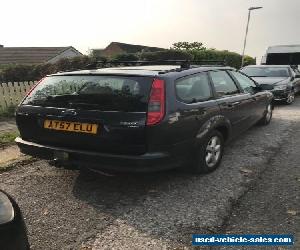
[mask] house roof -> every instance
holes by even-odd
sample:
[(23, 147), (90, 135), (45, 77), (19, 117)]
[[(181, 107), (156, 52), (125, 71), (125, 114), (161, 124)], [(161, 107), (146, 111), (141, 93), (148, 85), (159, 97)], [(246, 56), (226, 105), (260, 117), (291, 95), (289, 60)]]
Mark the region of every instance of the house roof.
[(0, 47), (0, 64), (33, 64), (44, 63), (65, 51), (66, 50), (71, 48), (75, 49), (71, 46), (67, 46), (69, 47)]
[(135, 53), (140, 52), (143, 50), (145, 50), (151, 52), (162, 51), (167, 49), (164, 48), (154, 47), (142, 45), (129, 44), (125, 43), (115, 42), (111, 42), (106, 48), (102, 49), (93, 49), (94, 53), (96, 53), (99, 55), (115, 54), (109, 50), (113, 47), (118, 47), (125, 53)]
[(139, 52), (143, 50), (147, 50), (151, 52), (166, 50), (164, 48), (154, 47), (147, 46), (141, 45), (137, 45), (124, 43), (116, 42), (112, 42), (108, 47), (112, 45), (116, 45), (120, 47), (123, 50), (128, 53), (135, 53)]

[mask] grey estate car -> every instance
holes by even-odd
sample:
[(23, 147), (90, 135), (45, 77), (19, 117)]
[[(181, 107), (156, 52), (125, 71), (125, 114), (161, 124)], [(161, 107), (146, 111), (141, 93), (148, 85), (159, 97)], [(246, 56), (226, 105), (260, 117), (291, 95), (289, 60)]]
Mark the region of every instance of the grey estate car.
[(58, 73), (46, 77), (33, 88), (16, 110), (16, 119), (20, 134), (16, 141), (22, 152), (33, 156), (70, 163), (91, 169), (126, 171), (153, 171), (183, 166), (193, 172), (208, 173), (217, 168), (221, 161), (225, 143), (257, 123), (268, 124), (272, 117), (272, 94), (261, 87), (249, 77), (229, 67), (213, 66), (165, 65), (139, 66), (107, 68)]

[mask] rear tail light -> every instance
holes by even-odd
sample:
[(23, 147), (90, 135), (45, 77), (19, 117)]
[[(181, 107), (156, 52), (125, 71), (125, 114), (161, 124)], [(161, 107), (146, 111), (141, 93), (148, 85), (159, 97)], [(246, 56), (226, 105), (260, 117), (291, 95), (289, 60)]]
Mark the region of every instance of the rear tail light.
[(151, 90), (150, 95), (148, 106), (147, 123), (148, 126), (155, 125), (159, 123), (163, 118), (165, 114), (165, 82), (162, 80), (158, 79), (154, 79)]

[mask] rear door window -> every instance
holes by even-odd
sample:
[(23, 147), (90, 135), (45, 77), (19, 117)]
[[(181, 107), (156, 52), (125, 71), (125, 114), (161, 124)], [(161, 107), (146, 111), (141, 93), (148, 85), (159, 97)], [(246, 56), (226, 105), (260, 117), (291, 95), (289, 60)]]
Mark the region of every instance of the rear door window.
[(226, 71), (212, 71), (209, 73), (216, 92), (218, 97), (233, 95), (239, 93), (239, 90), (235, 83)]
[(207, 74), (205, 73), (201, 73), (199, 74), (190, 76), (182, 78), (176, 81), (175, 86), (178, 99), (186, 103), (192, 103), (204, 101), (208, 100), (212, 97), (212, 93)]
[(66, 76), (51, 76), (44, 79), (30, 94), (23, 102), (22, 105), (31, 105), (49, 107), (69, 108), (106, 111), (119, 111), (138, 112), (147, 110), (148, 100), (151, 86), (153, 78), (145, 77), (102, 76), (93, 75), (93, 76), (88, 75)]

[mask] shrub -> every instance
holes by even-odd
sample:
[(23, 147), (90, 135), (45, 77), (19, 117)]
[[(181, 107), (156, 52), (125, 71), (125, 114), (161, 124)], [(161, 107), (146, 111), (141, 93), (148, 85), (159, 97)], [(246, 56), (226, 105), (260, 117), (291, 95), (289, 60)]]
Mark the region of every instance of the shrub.
[[(195, 60), (199, 61), (206, 60), (215, 60), (226, 61), (226, 64), (231, 67), (240, 68), (242, 59), (240, 54), (224, 50), (224, 51), (213, 49), (207, 49), (202, 43), (196, 42), (191, 43), (185, 42), (178, 42), (180, 43), (175, 43), (171, 49), (156, 52), (142, 51), (138, 53), (125, 53), (114, 56), (111, 60), (114, 61), (130, 61), (145, 60), (149, 61), (172, 60)], [(0, 82), (29, 81), (38, 80), (47, 75), (62, 71), (70, 71), (84, 68), (88, 65), (93, 64), (96, 60), (105, 61), (109, 60), (103, 57), (83, 56), (67, 59), (61, 59), (53, 64), (25, 65), (1, 65), (0, 70)], [(245, 56), (245, 65), (255, 64), (255, 59), (249, 56)]]
[(61, 71), (67, 71), (81, 69), (95, 60), (94, 58), (86, 56), (79, 56), (81, 57), (76, 57), (68, 59), (66, 58), (61, 59), (55, 63), (51, 64), (25, 65), (5, 65), (0, 68), (0, 81), (5, 82), (23, 81), (27, 81), (38, 80), (47, 75), (55, 73)]
[(0, 121), (1, 119), (2, 118), (11, 118), (15, 116), (15, 114), (16, 106), (12, 105), (10, 105), (10, 106), (3, 110), (0, 107)]
[(140, 60), (158, 61), (161, 60), (190, 60), (192, 59), (192, 55), (190, 53), (183, 51), (172, 49), (168, 50), (167, 50), (155, 52), (142, 52), (138, 54)]
[(134, 54), (122, 53), (124, 54), (121, 54), (117, 55), (112, 58), (112, 61), (135, 61), (139, 60), (139, 59), (138, 55)]

